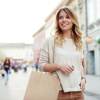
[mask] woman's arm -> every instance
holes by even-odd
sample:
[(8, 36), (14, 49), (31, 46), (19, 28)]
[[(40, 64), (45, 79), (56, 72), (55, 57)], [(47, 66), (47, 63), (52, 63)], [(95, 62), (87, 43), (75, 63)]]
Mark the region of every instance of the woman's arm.
[(82, 60), (81, 73), (81, 80), (80, 87), (82, 90), (83, 91), (84, 91), (86, 82), (86, 75), (85, 77), (86, 73), (86, 70), (84, 62), (84, 59), (82, 59)]
[[(59, 70), (63, 73), (65, 73), (63, 74), (70, 73), (71, 72), (75, 69), (67, 65), (65, 66), (61, 66), (57, 64), (51, 64), (49, 60), (51, 60), (49, 58), (50, 54), (48, 53), (50, 53), (48, 49), (48, 44), (49, 46), (48, 41), (46, 41), (43, 46), (40, 53), (39, 63), (41, 67), (40, 66), (40, 70), (47, 72), (53, 72)], [(52, 58), (53, 58), (53, 57), (52, 56)]]
[(74, 68), (67, 65), (68, 66), (62, 66), (55, 64), (46, 64), (43, 66), (43, 70), (46, 72), (53, 72), (58, 70), (62, 72), (63, 74), (67, 74), (72, 72), (74, 69)]
[(81, 74), (81, 78), (84, 79), (85, 79), (86, 71), (84, 58), (82, 59), (82, 63)]
[[(50, 60), (49, 62), (50, 58), (49, 60), (50, 53), (49, 55), (50, 51), (49, 53), (49, 47), (48, 49), (49, 45), (49, 40), (46, 40), (42, 48), (41, 49), (40, 54), (39, 63), (41, 67), (39, 68), (43, 71), (48, 72), (53, 72), (59, 70), (59, 68), (60, 66), (56, 64), (50, 64)], [(52, 56), (52, 58), (53, 58), (53, 57)]]
[(60, 66), (56, 64), (46, 64), (43, 66), (43, 70), (46, 72), (52, 72), (56, 71), (60, 69)]

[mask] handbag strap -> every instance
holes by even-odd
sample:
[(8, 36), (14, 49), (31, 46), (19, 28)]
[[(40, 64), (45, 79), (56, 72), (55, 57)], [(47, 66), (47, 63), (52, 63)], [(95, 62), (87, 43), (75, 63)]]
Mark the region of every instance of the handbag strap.
[(54, 56), (55, 54), (55, 37), (53, 40), (53, 49), (52, 47), (53, 51), (53, 64), (55, 59), (54, 57), (56, 56)]
[[(55, 56), (55, 37), (53, 40), (52, 53), (53, 51), (53, 62), (54, 64)], [(59, 82), (60, 80), (61, 81), (59, 77), (58, 73), (56, 72), (54, 72), (57, 76), (59, 80)], [(61, 82), (60, 83), (60, 85), (63, 90), (63, 87), (61, 83)]]

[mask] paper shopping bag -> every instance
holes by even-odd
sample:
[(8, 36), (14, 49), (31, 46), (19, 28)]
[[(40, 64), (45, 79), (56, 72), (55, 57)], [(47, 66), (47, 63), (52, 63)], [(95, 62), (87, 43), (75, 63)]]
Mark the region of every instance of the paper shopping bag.
[(38, 72), (32, 71), (29, 81), (25, 95), (24, 100), (57, 100), (57, 98), (59, 90), (59, 83), (56, 77), (51, 74), (52, 73), (44, 72)]

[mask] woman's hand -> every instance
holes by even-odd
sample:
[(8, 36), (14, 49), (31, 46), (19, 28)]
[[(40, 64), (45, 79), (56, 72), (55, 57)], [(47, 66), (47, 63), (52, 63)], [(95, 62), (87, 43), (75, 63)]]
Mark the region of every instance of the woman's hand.
[(59, 69), (62, 73), (67, 74), (71, 73), (74, 69), (74, 67), (72, 66), (65, 66), (63, 67), (59, 67)]
[(84, 77), (83, 79), (81, 79), (80, 87), (83, 92), (85, 90), (86, 80)]

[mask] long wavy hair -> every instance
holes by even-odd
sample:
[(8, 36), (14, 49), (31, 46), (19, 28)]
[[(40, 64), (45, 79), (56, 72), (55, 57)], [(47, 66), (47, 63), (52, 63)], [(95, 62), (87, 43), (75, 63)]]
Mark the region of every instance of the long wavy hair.
[(10, 66), (11, 64), (9, 57), (8, 59), (7, 57), (4, 61), (4, 65), (3, 63), (4, 67), (6, 65)]
[(82, 38), (81, 40), (82, 36), (82, 32), (80, 30), (78, 21), (76, 16), (72, 11), (72, 10), (66, 7), (61, 8), (57, 13), (56, 16), (56, 30), (55, 39), (55, 43), (58, 45), (62, 45), (64, 41), (64, 38), (63, 33), (59, 25), (59, 21), (58, 23), (59, 19), (59, 15), (61, 11), (63, 11), (69, 15), (72, 21), (72, 25), (73, 23), (72, 28), (71, 36), (73, 41), (74, 41), (76, 48), (77, 49), (79, 49), (79, 51), (82, 47)]

